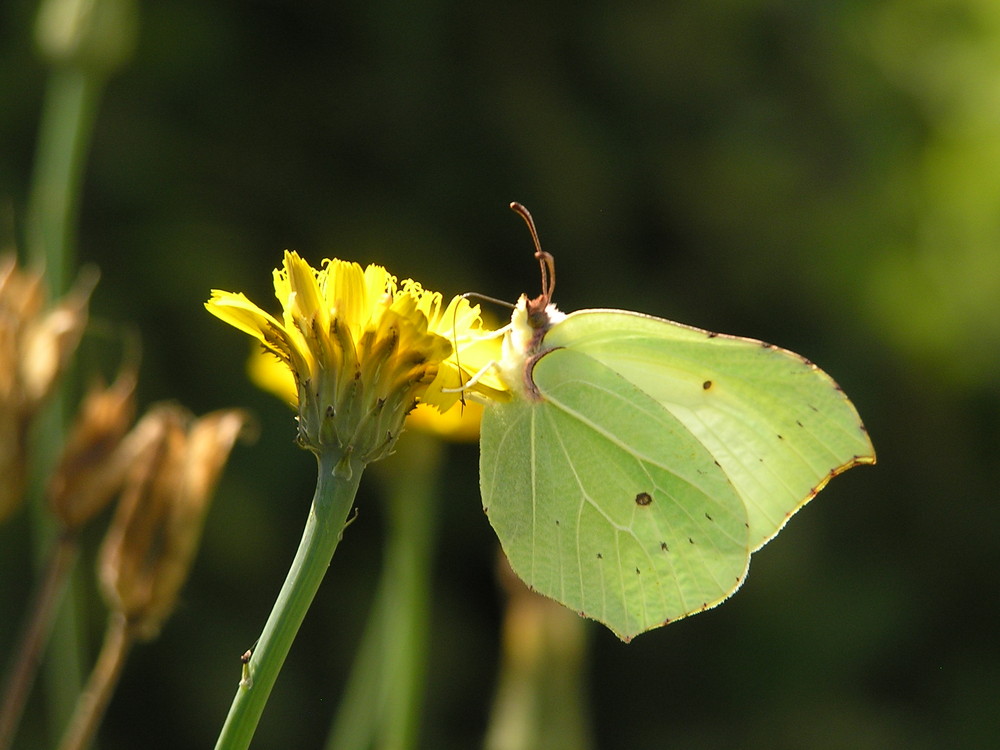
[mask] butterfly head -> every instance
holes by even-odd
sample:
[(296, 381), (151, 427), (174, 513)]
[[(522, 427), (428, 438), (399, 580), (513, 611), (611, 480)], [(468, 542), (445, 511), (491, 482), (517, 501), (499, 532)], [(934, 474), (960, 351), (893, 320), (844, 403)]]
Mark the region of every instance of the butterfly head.
[(519, 300), (518, 307), (523, 305), (526, 316), (526, 322), (534, 330), (544, 333), (554, 322), (552, 318), (553, 313), (558, 313), (552, 301), (554, 295), (555, 281), (555, 268), (553, 256), (541, 249), (539, 237), (532, 217), (527, 208), (520, 203), (512, 202), (509, 206), (524, 219), (530, 231), (535, 247), (535, 258), (539, 261), (541, 281), (541, 293), (536, 297), (529, 299), (524, 296)]
[(535, 362), (547, 349), (544, 340), (546, 332), (565, 317), (552, 302), (555, 283), (554, 258), (541, 249), (536, 229), (530, 213), (523, 205), (515, 202), (509, 206), (524, 219), (532, 235), (535, 247), (535, 256), (540, 265), (542, 289), (538, 296), (530, 298), (522, 294), (511, 317), (511, 323), (504, 338), (502, 359), (499, 365), (501, 377), (512, 390), (531, 396), (538, 393), (531, 379), (531, 370)]

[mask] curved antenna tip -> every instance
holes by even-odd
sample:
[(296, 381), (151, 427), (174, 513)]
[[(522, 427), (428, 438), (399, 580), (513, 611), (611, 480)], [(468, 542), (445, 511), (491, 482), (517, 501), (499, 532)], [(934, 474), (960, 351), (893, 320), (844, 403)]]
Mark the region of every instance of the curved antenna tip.
[(550, 254), (542, 250), (533, 218), (527, 208), (516, 201), (511, 201), (510, 208), (520, 215), (527, 225), (531, 234), (535, 248), (535, 257), (539, 260), (542, 284), (542, 291), (540, 296), (531, 301), (532, 307), (542, 310), (551, 302), (555, 286), (555, 278), (554, 259)]

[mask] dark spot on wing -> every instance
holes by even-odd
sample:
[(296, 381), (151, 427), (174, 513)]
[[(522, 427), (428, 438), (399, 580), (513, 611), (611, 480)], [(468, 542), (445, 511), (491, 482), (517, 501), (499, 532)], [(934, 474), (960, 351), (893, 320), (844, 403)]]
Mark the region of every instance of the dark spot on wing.
[(796, 420), (796, 423), (799, 427), (804, 428), (804, 426), (800, 420)]
[(706, 518), (710, 521), (714, 521), (714, 520), (709, 513), (705, 512), (704, 514)]
[(719, 334), (715, 332), (708, 332), (707, 334), (707, 338), (711, 339), (717, 337)]
[(660, 544), (660, 548), (662, 551), (669, 552), (669, 548), (666, 542), (661, 542)]
[(652, 501), (652, 497), (650, 493), (646, 492), (640, 492), (635, 496), (635, 500), (636, 504), (642, 506), (646, 506), (650, 505)]
[(640, 570), (637, 566), (635, 569), (636, 574), (638, 575), (642, 574), (640, 572)]
[(784, 439), (783, 435), (779, 434), (777, 434), (778, 439), (783, 440), (785, 440)]
[(710, 380), (705, 380), (702, 385), (702, 386), (704, 390), (708, 390), (712, 388), (713, 384), (714, 383)]
[(694, 540), (693, 539), (689, 537), (688, 540), (691, 545), (695, 544)]
[(603, 554), (598, 552), (596, 555), (597, 559), (603, 559)]

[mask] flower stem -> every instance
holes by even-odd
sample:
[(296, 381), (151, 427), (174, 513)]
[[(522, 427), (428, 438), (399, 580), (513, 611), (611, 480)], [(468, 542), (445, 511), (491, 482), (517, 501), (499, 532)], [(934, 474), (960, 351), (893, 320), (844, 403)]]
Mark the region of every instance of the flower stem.
[(317, 487), (301, 541), (290, 569), (247, 667), (248, 679), (241, 681), (216, 745), (216, 750), (243, 750), (249, 746), (267, 700), (292, 643), (322, 581), (339, 542), (355, 497), (364, 466), (360, 461), (351, 461), (349, 470), (342, 470), (339, 456), (328, 452), (320, 455)]
[(58, 750), (86, 750), (91, 744), (117, 684), (128, 653), (135, 641), (135, 635), (126, 618), (119, 613), (113, 613), (109, 620), (102, 649), (97, 662), (79, 699), (72, 718)]
[(382, 575), (360, 648), (357, 652), (345, 692), (325, 745), (328, 750), (361, 750), (372, 747), (388, 750), (407, 750), (416, 746), (427, 656), (430, 613), (430, 580), (437, 521), (438, 480), (444, 451), (441, 440), (415, 431), (398, 444), (395, 455), (378, 466), (388, 492), (389, 526)]
[(84, 165), (96, 117), (97, 106), (104, 83), (103, 77), (73, 67), (54, 69), (47, 87), (29, 203), (29, 222), (27, 232), (27, 247), (32, 260), (39, 266), (45, 268), (47, 281), (53, 298), (65, 293), (75, 260), (75, 237)]
[(36, 589), (22, 633), (20, 640), (12, 651), (13, 657), (11, 666), (0, 700), (0, 750), (6, 750), (12, 743), (27, 698), (35, 679), (46, 640), (51, 631), (61, 594), (77, 555), (78, 547), (76, 535), (64, 535), (59, 538), (50, 554), (44, 578)]
[[(25, 238), (27, 256), (37, 269), (44, 269), (51, 300), (66, 293), (75, 265), (75, 239), (86, 155), (89, 149), (104, 78), (75, 67), (55, 66), (47, 83), (29, 194)], [(79, 628), (74, 612), (82, 594), (71, 576), (48, 633), (50, 655), (44, 666), (47, 706), (51, 724), (61, 725), (68, 717), (81, 686), (82, 676)], [(44, 556), (54, 537), (54, 528), (41, 499), (41, 488), (62, 443), (66, 420), (67, 385), (64, 381), (36, 422), (33, 451), (37, 458), (33, 473), (35, 478), (30, 519), (37, 565), (45, 565)]]

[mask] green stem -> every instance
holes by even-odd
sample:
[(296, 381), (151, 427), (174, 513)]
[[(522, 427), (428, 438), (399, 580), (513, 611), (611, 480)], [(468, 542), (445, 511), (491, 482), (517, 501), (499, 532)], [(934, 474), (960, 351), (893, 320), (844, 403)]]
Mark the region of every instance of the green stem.
[[(57, 66), (52, 70), (46, 87), (28, 203), (26, 234), (27, 255), (37, 269), (44, 269), (51, 300), (64, 294), (75, 263), (75, 239), (85, 161), (91, 141), (99, 100), (106, 79), (104, 75), (73, 66)], [(51, 629), (49, 657), (45, 662), (45, 686), (50, 726), (61, 726), (69, 716), (82, 683), (80, 636), (76, 610), (82, 598), (74, 576), (70, 580)], [(39, 457), (35, 477), (46, 477), (61, 444), (65, 421), (65, 384), (53, 396), (51, 402), (36, 424), (34, 452)], [(30, 516), (38, 566), (44, 565), (44, 553), (53, 541), (54, 529), (40, 499), (42, 480), (37, 478)]]
[(345, 691), (326, 743), (326, 750), (358, 750), (373, 746), (387, 750), (404, 750), (415, 746), (418, 732), (423, 680), (426, 668), (431, 566), (437, 514), (436, 487), (443, 450), (439, 439), (414, 432), (398, 443), (396, 455), (379, 466), (388, 486), (388, 530), (382, 575), (360, 648), (357, 653)]
[(85, 160), (93, 131), (99, 98), (104, 84), (104, 76), (76, 67), (54, 68), (49, 80), (44, 103), (28, 211), (27, 244), (29, 255), (34, 262), (45, 269), (49, 288), (54, 298), (65, 292), (68, 285), (68, 277), (75, 265), (75, 237)]
[(385, 618), (383, 627), (384, 647), (381, 703), (383, 720), (379, 722), (376, 746), (385, 750), (406, 750), (416, 746), (428, 647), (430, 584), (432, 555), (436, 530), (438, 494), (435, 490), (442, 451), (441, 441), (433, 437), (412, 435), (403, 458), (407, 459), (406, 470), (397, 470), (392, 476), (392, 490), (390, 494), (390, 532), (385, 564), (388, 583), (386, 587), (387, 605), (383, 610)]
[(339, 542), (357, 491), (364, 465), (357, 461), (339, 463), (339, 456), (326, 453), (319, 457), (319, 465), (317, 487), (301, 541), (290, 569), (247, 667), (249, 680), (241, 681), (216, 745), (216, 750), (243, 750), (249, 746), (272, 688), (307, 611), (317, 592)]

